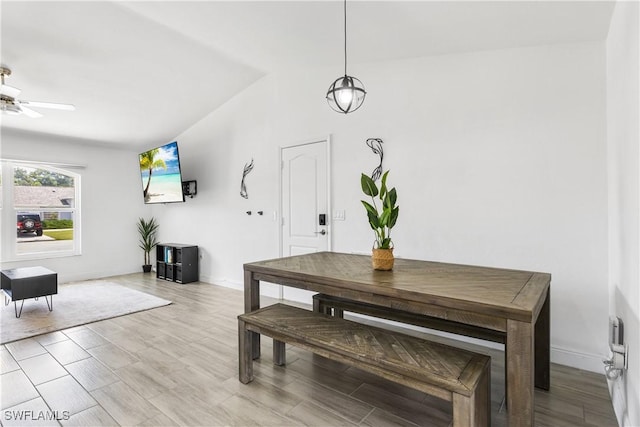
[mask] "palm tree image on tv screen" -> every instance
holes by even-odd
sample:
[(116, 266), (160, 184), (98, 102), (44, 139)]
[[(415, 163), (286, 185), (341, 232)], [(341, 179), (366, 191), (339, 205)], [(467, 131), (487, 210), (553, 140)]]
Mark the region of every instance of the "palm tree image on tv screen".
[(163, 146), (152, 149), (142, 153), (139, 155), (140, 169), (142, 181), (144, 199), (145, 203), (162, 203), (183, 202), (184, 198), (183, 194), (179, 155), (177, 142), (173, 142)]

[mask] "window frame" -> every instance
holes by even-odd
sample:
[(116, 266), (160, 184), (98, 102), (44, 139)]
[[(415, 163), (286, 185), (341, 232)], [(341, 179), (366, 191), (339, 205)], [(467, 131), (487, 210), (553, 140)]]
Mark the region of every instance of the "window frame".
[[(82, 168), (78, 166), (32, 161), (1, 159), (0, 172), (2, 176), (0, 211), (0, 219), (2, 217), (1, 234), (13, 238), (3, 238), (0, 247), (0, 259), (5, 262), (33, 260), (79, 256), (82, 255), (81, 234), (82, 225), (81, 216), (81, 188), (82, 174), (78, 171), (70, 170)], [(71, 249), (51, 250), (35, 252), (18, 253), (17, 241), (15, 225), (18, 213), (27, 211), (50, 212), (71, 212), (73, 219), (73, 245)], [(14, 179), (16, 168), (40, 169), (72, 177), (74, 181), (74, 207), (40, 207), (34, 208), (15, 206), (14, 193), (15, 184)]]

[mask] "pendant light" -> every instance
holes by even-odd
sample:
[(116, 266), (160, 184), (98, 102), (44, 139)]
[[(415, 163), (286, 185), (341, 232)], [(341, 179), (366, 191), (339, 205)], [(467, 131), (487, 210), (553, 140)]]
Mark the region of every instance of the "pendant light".
[(362, 82), (357, 78), (347, 75), (347, 39), (346, 41), (347, 31), (346, 0), (344, 0), (344, 53), (345, 75), (337, 79), (332, 83), (327, 92), (326, 98), (331, 108), (337, 112), (346, 114), (357, 110), (363, 103), (366, 93)]

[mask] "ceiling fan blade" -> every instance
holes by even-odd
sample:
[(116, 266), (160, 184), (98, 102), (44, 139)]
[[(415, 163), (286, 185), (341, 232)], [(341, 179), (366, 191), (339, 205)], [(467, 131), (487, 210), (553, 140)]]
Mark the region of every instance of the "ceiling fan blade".
[(31, 118), (39, 118), (44, 116), (42, 114), (22, 105), (22, 102), (20, 105), (20, 110), (27, 116)]
[(46, 102), (26, 101), (20, 101), (20, 105), (26, 105), (30, 107), (39, 108), (45, 108), (62, 110), (71, 111), (75, 111), (75, 106), (71, 104), (51, 103)]
[(0, 94), (13, 98), (15, 98), (20, 94), (21, 90), (17, 88), (8, 85), (2, 84), (0, 87)]

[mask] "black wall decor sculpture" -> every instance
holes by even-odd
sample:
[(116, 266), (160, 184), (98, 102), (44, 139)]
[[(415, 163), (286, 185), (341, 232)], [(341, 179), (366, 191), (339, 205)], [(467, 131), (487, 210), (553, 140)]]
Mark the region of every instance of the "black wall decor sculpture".
[(245, 178), (253, 169), (254, 165), (254, 161), (253, 158), (249, 164), (245, 164), (243, 171), (242, 179), (241, 184), (241, 189), (240, 194), (242, 198), (248, 199), (248, 195), (246, 186), (245, 182)]
[(382, 139), (378, 138), (370, 138), (366, 140), (366, 144), (373, 152), (373, 153), (378, 155), (380, 160), (378, 165), (373, 171), (370, 178), (374, 181), (378, 180), (382, 174), (382, 166), (383, 158), (384, 154), (382, 145), (383, 143)]

